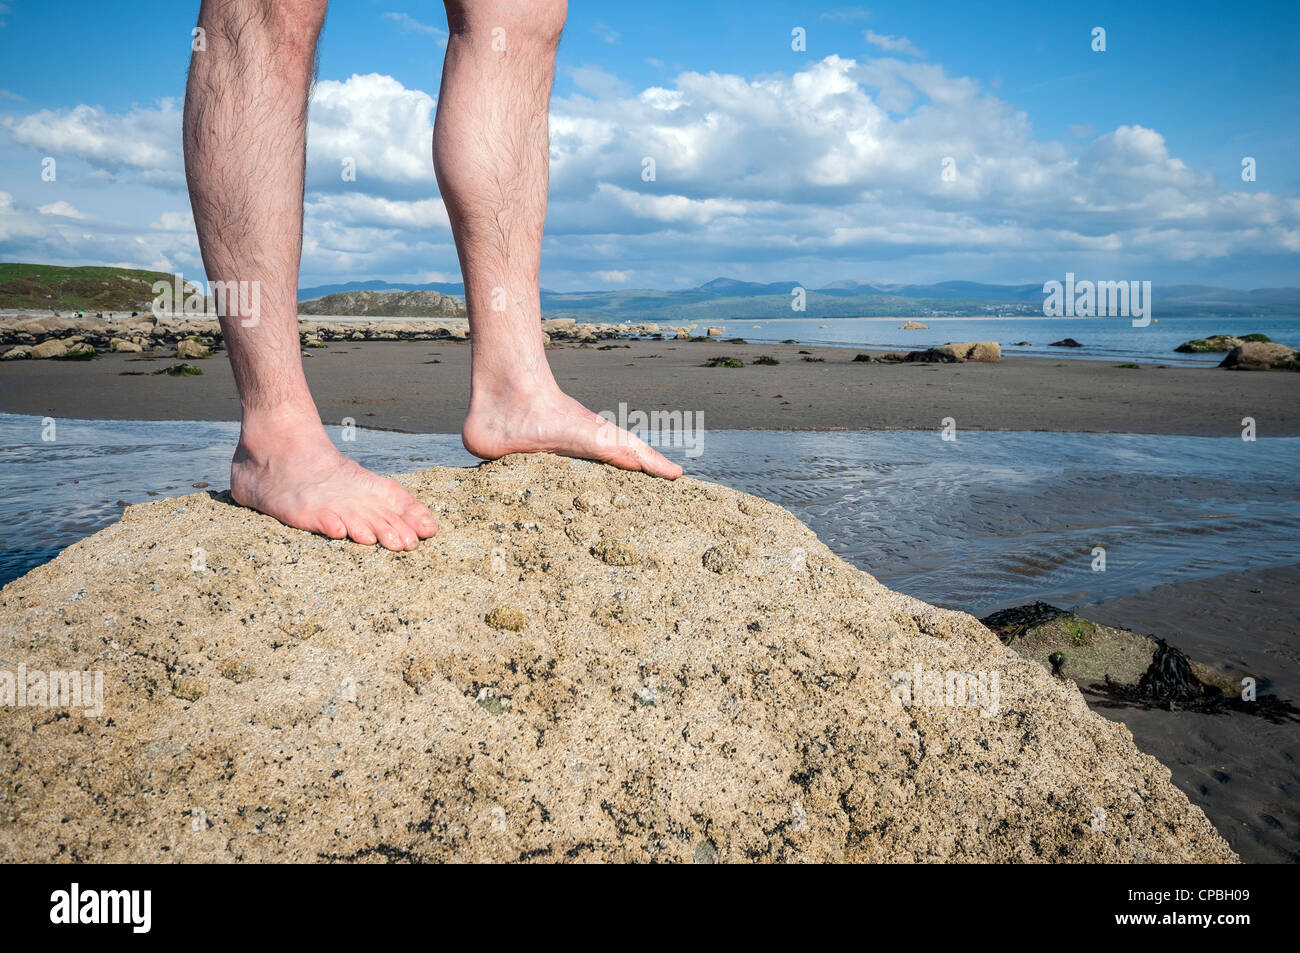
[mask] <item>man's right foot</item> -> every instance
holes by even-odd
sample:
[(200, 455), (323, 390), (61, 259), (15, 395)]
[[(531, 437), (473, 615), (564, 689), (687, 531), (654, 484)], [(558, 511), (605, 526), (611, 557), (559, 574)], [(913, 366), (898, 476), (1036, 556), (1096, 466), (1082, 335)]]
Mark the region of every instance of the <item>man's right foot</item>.
[(438, 531), (432, 512), (396, 481), (373, 473), (340, 453), (317, 421), (306, 420), (292, 424), (258, 424), (245, 420), (231, 467), (231, 493), (236, 502), (273, 517), (286, 525), (337, 539), (349, 538), (362, 545), (378, 544), (390, 550), (409, 551)]

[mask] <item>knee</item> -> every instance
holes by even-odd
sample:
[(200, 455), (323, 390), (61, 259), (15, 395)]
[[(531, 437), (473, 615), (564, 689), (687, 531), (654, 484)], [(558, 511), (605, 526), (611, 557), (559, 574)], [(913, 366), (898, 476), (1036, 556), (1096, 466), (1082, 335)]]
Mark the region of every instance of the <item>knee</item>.
[(329, 0), (259, 0), (260, 5), (266, 10), (266, 18), (272, 29), (280, 36), (292, 42), (307, 41), (314, 43), (324, 23)]
[(505, 29), (507, 36), (517, 36), (526, 40), (557, 45), (565, 24), (567, 15), (567, 0), (444, 0), (447, 13), (449, 28), (452, 33), (487, 33), (498, 27)]
[(326, 15), (329, 0), (219, 0), (204, 4), (204, 13), (211, 13), (212, 26), (225, 34), (236, 43), (258, 34), (269, 38), (278, 45), (299, 46), (313, 46), (318, 36)]

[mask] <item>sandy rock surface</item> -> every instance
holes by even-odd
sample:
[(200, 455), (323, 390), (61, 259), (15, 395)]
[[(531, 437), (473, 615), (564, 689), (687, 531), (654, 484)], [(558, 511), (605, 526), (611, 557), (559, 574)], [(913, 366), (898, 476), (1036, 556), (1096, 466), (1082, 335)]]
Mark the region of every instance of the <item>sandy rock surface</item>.
[(1300, 369), (1296, 350), (1285, 345), (1271, 342), (1245, 342), (1231, 350), (1219, 366), (1230, 369), (1243, 370)]
[[(438, 468), (401, 479), (440, 516), (441, 534), (412, 553), (396, 554), (300, 533), (206, 493), (129, 507), (122, 519), (0, 591), (0, 669), (102, 671), (102, 715), (34, 705), (0, 707), (0, 859), (7, 861), (517, 860), (822, 861), (1233, 861), (1233, 853), (1157, 762), (1136, 750), (1127, 729), (1091, 713), (1074, 686), (1015, 654), (975, 620), (892, 592), (834, 555), (787, 511), (755, 497), (687, 478), (671, 483), (553, 456), (516, 456), (472, 469)], [(927, 674), (981, 673), (985, 691), (948, 705)], [(922, 677), (908, 705), (899, 689)]]

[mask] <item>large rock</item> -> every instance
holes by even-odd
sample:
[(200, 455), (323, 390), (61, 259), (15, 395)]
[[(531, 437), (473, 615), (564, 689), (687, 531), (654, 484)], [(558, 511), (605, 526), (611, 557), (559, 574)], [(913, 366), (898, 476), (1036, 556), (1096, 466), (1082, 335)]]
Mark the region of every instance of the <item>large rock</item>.
[(1221, 334), (1202, 339), (1196, 339), (1185, 342), (1174, 349), (1177, 353), (1205, 353), (1228, 352), (1245, 343), (1244, 339), (1225, 334)]
[[(557, 456), (515, 456), (471, 469), (436, 468), (403, 481), (439, 513), (441, 532), (412, 553), (392, 553), (306, 534), (206, 493), (128, 507), (122, 519), (0, 591), (0, 658), (33, 671), (102, 671), (105, 697), (98, 717), (34, 707), (0, 706), (0, 861), (536, 860), (1079, 861), (1164, 862), (1233, 861), (1233, 853), (1157, 762), (1136, 750), (1128, 730), (1091, 712), (1074, 684), (1019, 656), (973, 618), (894, 593), (834, 555), (786, 510), (752, 496), (687, 478), (672, 483)], [(982, 678), (983, 693), (957, 694), (958, 672)], [(922, 685), (911, 699), (901, 689), (915, 677)]]
[(67, 346), (63, 341), (51, 339), (45, 341), (31, 349), (30, 356), (35, 359), (47, 359), (64, 357), (67, 353)]
[(1225, 368), (1241, 370), (1300, 370), (1300, 361), (1297, 361), (1297, 351), (1287, 346), (1271, 342), (1245, 342), (1228, 353), (1219, 366)]
[(211, 349), (200, 341), (192, 339), (183, 339), (177, 343), (176, 352), (176, 357), (184, 360), (208, 358), (212, 353)]
[(1000, 345), (996, 342), (958, 342), (909, 353), (904, 359), (913, 362), (942, 363), (982, 362), (996, 363), (1001, 361)]
[(33, 347), (29, 345), (17, 345), (3, 352), (0, 358), (4, 360), (12, 360), (27, 359), (31, 358)]

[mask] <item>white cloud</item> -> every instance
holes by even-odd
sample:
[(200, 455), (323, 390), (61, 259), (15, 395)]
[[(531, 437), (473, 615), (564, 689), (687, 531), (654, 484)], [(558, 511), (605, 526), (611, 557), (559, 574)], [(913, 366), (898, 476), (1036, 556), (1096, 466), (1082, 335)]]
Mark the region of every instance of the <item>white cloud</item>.
[(57, 201), (55, 202), (46, 204), (39, 207), (38, 212), (43, 215), (50, 215), (75, 219), (83, 219), (87, 216), (84, 215), (66, 201)]
[(338, 194), (313, 193), (306, 201), (305, 214), (338, 224), (406, 229), (428, 229), (433, 228), (450, 229), (449, 219), (443, 201), (439, 198), (410, 201), (393, 200), (358, 192)]
[(630, 191), (608, 183), (600, 183), (596, 188), (597, 198), (611, 199), (619, 206), (637, 217), (651, 219), (666, 223), (687, 223), (703, 225), (723, 216), (743, 216), (748, 208), (741, 202), (718, 199), (693, 199), (680, 195), (654, 195)]
[[(433, 111), (437, 101), (426, 92), (407, 88), (392, 77), (379, 74), (354, 75), (344, 81), (325, 80), (316, 84), (309, 114), (309, 188), (374, 188), (377, 184), (433, 187), (435, 182), (431, 161)], [(344, 159), (355, 161), (357, 182), (349, 185), (341, 176)]]
[(868, 28), (863, 35), (866, 42), (887, 52), (894, 53), (901, 53), (914, 56), (920, 56), (921, 52), (907, 37), (880, 34)]
[(112, 114), (101, 107), (82, 104), (67, 110), (41, 110), (19, 119), (8, 117), (3, 122), (15, 142), (56, 158), (72, 156), (109, 171), (131, 170), (166, 178), (180, 171), (180, 107), (174, 99), (164, 99), (154, 108), (134, 108), (126, 114)]
[[(665, 288), (726, 273), (769, 280), (775, 272), (807, 279), (907, 275), (909, 280), (956, 278), (1015, 280), (1101, 262), (1129, 271), (1186, 261), (1186, 280), (1202, 278), (1197, 264), (1216, 263), (1225, 271), (1300, 251), (1300, 202), (1258, 189), (1227, 191), (1209, 174), (1172, 155), (1162, 134), (1143, 125), (1125, 125), (1069, 144), (1038, 138), (1027, 115), (979, 84), (934, 64), (886, 56), (863, 59), (829, 56), (790, 74), (679, 73), (671, 82), (638, 90), (594, 66), (571, 72), (579, 93), (553, 101), (550, 120), (551, 198), (544, 266), (547, 284), (559, 288), (629, 280)], [(430, 160), (434, 96), (384, 75), (369, 74), (318, 83), (310, 112), (304, 275), (382, 277), (456, 271), (456, 259)], [(75, 233), (58, 213), (0, 203), (0, 257), (117, 261), (136, 242), (141, 263), (166, 259), (196, 271), (192, 219), (175, 209), (182, 200), (178, 105), (167, 101), (115, 114), (90, 106), (36, 112), (4, 123), (17, 146), (85, 161), (105, 192), (129, 185), (171, 189), (160, 209), (120, 226), (82, 194), (69, 196), (97, 225)], [(356, 182), (340, 176), (343, 159), (356, 162)], [(642, 179), (646, 157), (654, 159), (654, 179)], [(942, 176), (948, 158), (956, 177)]]

